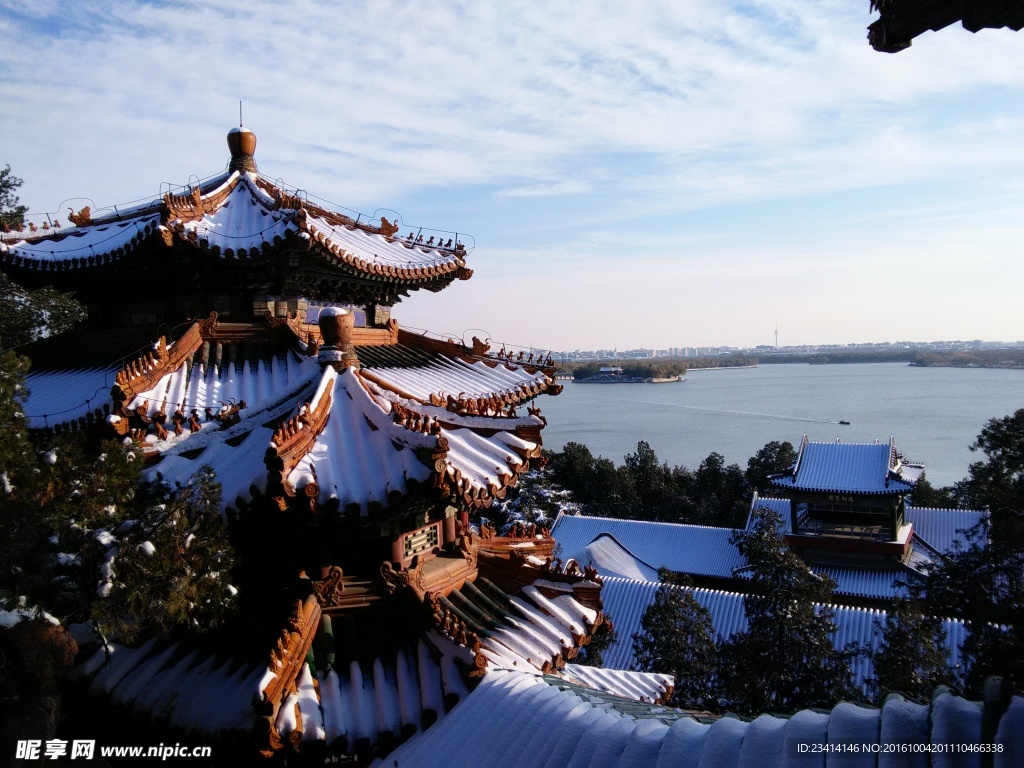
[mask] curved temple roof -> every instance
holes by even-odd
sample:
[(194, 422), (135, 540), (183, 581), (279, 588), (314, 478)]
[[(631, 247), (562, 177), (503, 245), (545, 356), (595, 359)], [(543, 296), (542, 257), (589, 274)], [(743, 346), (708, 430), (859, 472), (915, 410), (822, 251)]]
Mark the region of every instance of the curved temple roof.
[(144, 243), (191, 246), (216, 259), (250, 259), (280, 249), (308, 252), (340, 273), (408, 288), (424, 287), (438, 290), (454, 279), (468, 279), (473, 273), (466, 266), (467, 251), (456, 235), (444, 235), (426, 240), (410, 231), (404, 238), (398, 232), (398, 222), (347, 215), (321, 206), (259, 174), (254, 166), (233, 170), (188, 188), (184, 194), (168, 194), (139, 206), (94, 216), (89, 207), (69, 216), (68, 226), (29, 224), (29, 231), (0, 233), (0, 264), (17, 272), (63, 272), (90, 269), (123, 259)]
[[(170, 345), (163, 339), (121, 368), (32, 371), (25, 410), (32, 428), (41, 429), (104, 421), (115, 434), (140, 440), (155, 463), (148, 475), (184, 483), (203, 464), (213, 465), (223, 486), (225, 506), (236, 508), (271, 487), (288, 495), (303, 493), (323, 504), (356, 505), (365, 516), (372, 506), (386, 507), (418, 488), (434, 488), (475, 508), (501, 496), (541, 453), (540, 433), (545, 423), (537, 408), (518, 415), (515, 408), (543, 392), (558, 393), (550, 368), (487, 355), (483, 348), (470, 349), (400, 331), (393, 321), (389, 329), (367, 329), (371, 345), (355, 347), (368, 366), (322, 371), (315, 357), (317, 337), (302, 343), (295, 326), (273, 320), (267, 324), (221, 325), (214, 319), (194, 324)], [(281, 460), (279, 466), (265, 463), (268, 448)], [(380, 344), (384, 337), (403, 343)]]
[(891, 438), (888, 443), (854, 444), (809, 442), (805, 434), (796, 461), (788, 471), (771, 477), (772, 485), (783, 490), (843, 493), (863, 495), (892, 495), (912, 492), (924, 470), (922, 466), (902, 463)]
[[(928, 757), (936, 745), (984, 743), (983, 704), (938, 691), (930, 704), (916, 704), (892, 695), (880, 710), (842, 702), (827, 712), (803, 710), (788, 718), (763, 715), (750, 722), (727, 716), (709, 723), (668, 708), (624, 706), (573, 690), (559, 681), (515, 671), (489, 673), (480, 685), (437, 726), (396, 750), (386, 761), (407, 768), (478, 764), (482, 745), (486, 745), (488, 764), (500, 768), (535, 766), (601, 766), (607, 768), (698, 766), (705, 768), (751, 768), (763, 766), (890, 765), (982, 765), (979, 754), (948, 761), (949, 754)], [(1000, 768), (1016, 764), (1024, 747), (1024, 697), (1013, 697), (990, 738), (1000, 748), (992, 763)], [(852, 750), (815, 751), (829, 745), (856, 745), (863, 751), (855, 755)]]

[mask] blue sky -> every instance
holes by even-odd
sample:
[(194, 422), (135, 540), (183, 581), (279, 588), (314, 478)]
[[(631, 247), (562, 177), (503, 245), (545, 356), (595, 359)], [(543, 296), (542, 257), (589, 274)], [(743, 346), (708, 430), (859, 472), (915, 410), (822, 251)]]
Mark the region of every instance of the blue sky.
[(495, 341), (557, 349), (772, 344), (777, 321), (782, 344), (949, 339), (1024, 340), (1024, 194), (1024, 36), (1004, 30), (970, 34), (958, 26), (922, 36), (897, 56), (877, 53), (867, 45), (868, 0), (801, 0), (614, 3), (454, 2), (76, 2), (0, 0), (0, 161), (25, 180), (21, 200), (38, 212), (111, 205), (160, 194), (161, 181), (179, 184), (220, 172), (228, 158), (223, 134), (237, 122), (238, 100), (244, 100), (245, 125), (257, 133), (260, 172), (359, 212), (395, 209), (405, 224), (472, 233), (474, 278), (436, 294), (415, 295), (395, 308), (403, 325), (457, 334), (480, 328)]

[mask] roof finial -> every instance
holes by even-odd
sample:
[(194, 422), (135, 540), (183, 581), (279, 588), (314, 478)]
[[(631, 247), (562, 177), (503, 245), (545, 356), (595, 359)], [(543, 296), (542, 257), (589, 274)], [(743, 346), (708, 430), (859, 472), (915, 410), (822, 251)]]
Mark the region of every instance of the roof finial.
[[(231, 158), (228, 167), (230, 171), (236, 171), (252, 173), (257, 172), (254, 156), (256, 145), (256, 135), (251, 131), (240, 125), (238, 128), (233, 128), (228, 132), (227, 139), (231, 154)], [(242, 116), (242, 105), (241, 100), (239, 104), (240, 114), (240, 124)]]

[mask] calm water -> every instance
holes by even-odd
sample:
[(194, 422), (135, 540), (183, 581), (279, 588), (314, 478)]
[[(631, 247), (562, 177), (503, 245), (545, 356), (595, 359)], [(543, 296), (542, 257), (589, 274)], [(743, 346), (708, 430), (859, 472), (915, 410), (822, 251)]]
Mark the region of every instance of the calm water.
[[(896, 446), (908, 460), (926, 464), (928, 477), (934, 485), (947, 485), (964, 477), (969, 463), (978, 457), (967, 449), (989, 418), (1008, 415), (1024, 406), (1024, 370), (917, 368), (900, 363), (833, 365), (764, 365), (756, 368), (688, 372), (686, 382), (663, 384), (567, 384), (561, 395), (538, 400), (550, 425), (544, 430), (545, 447), (558, 450), (568, 441), (583, 442), (596, 454), (621, 463), (624, 455), (635, 451), (638, 440), (647, 440), (662, 461), (694, 468), (713, 450), (745, 468), (747, 459), (770, 440), (787, 440), (796, 445), (805, 433), (814, 441), (873, 442), (895, 436)], [(840, 419), (851, 421), (850, 427), (837, 424)]]

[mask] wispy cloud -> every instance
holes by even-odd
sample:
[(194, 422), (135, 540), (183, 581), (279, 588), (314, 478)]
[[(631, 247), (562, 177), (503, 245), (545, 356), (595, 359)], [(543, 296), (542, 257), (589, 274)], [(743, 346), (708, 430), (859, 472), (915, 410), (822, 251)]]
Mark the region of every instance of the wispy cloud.
[[(263, 172), (360, 211), (393, 206), (411, 223), (474, 231), (481, 244), (477, 276), (469, 285), (453, 286), (440, 303), (466, 312), (463, 322), (507, 323), (509, 334), (609, 334), (588, 301), (608, 302), (616, 294), (645, 305), (644, 322), (628, 323), (636, 345), (672, 332), (678, 346), (692, 327), (676, 303), (650, 299), (658, 273), (622, 266), (637, 255), (684, 264), (671, 278), (684, 286), (689, 269), (707, 291), (722, 279), (751, 291), (750, 263), (725, 255), (755, 246), (786, 270), (795, 263), (777, 243), (799, 239), (762, 219), (766, 213), (824, 239), (822, 250), (855, 256), (827, 238), (843, 237), (850, 246), (946, 229), (938, 244), (958, 241), (957, 217), (942, 210), (997, 208), (1018, 219), (1022, 208), (1009, 197), (1022, 156), (1024, 49), (1012, 32), (987, 31), (975, 36), (954, 28), (923, 38), (896, 57), (877, 54), (866, 45), (867, 3), (758, 0), (752, 2), (556, 3), (274, 2), (139, 2), (17, 3), (1, 0), (0, 127), (7, 162), (26, 180), (21, 199), (37, 210), (54, 210), (66, 196), (87, 195), (103, 205), (158, 193), (160, 181), (182, 182), (219, 171), (227, 158), (221, 136), (237, 119), (237, 101), (244, 100), (246, 124), (259, 134), (257, 161)], [(531, 270), (519, 285), (524, 294), (559, 292), (557, 303), (530, 299), (528, 311), (474, 298), (508, 262)], [(728, 300), (729, 316), (714, 311), (723, 339), (739, 341), (753, 304)], [(934, 187), (924, 206), (891, 190)], [(803, 303), (828, 302), (805, 279)], [(872, 286), (827, 272), (819, 278), (837, 284)], [(731, 278), (707, 271), (718, 261), (732, 265)], [(568, 277), (581, 257), (590, 260), (585, 276)], [(815, 219), (801, 224), (800, 208), (814, 208)], [(418, 298), (407, 310), (421, 318)], [(775, 288), (768, 274), (761, 289)]]

